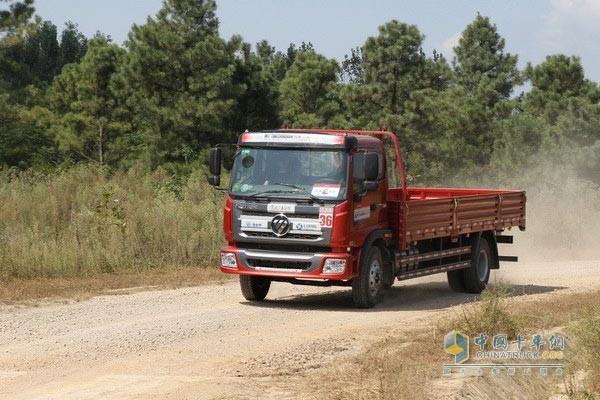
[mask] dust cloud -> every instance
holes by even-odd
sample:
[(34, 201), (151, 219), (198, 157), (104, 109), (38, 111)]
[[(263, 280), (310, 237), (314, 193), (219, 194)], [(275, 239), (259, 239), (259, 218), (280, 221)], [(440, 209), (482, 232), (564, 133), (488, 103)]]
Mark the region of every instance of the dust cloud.
[(576, 177), (561, 173), (550, 176), (546, 174), (539, 177), (538, 183), (534, 183), (527, 189), (527, 231), (515, 233), (515, 243), (511, 249), (517, 253), (524, 260), (540, 261), (565, 260), (600, 260), (600, 189), (595, 183)]

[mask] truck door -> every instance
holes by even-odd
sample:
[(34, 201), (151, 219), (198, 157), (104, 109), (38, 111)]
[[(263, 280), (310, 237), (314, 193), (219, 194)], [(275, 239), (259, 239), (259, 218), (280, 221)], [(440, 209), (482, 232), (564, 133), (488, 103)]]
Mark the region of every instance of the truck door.
[[(355, 179), (354, 184), (353, 209), (353, 223), (354, 231), (360, 236), (365, 236), (373, 230), (373, 226), (379, 224), (385, 220), (383, 213), (384, 213), (386, 205), (386, 189), (384, 180), (383, 155), (380, 153), (356, 153), (355, 157), (359, 159), (364, 157), (368, 154), (377, 154), (377, 175), (374, 180), (365, 179), (364, 183)], [(366, 157), (372, 161), (374, 157)], [(363, 161), (357, 160), (360, 165)], [(357, 163), (354, 167), (357, 168)]]

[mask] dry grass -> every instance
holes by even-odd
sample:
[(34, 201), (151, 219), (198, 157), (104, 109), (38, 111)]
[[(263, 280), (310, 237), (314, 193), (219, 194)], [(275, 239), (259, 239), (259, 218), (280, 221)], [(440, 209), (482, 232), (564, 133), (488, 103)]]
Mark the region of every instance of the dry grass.
[[(467, 310), (451, 320), (438, 321), (429, 327), (401, 333), (391, 333), (387, 338), (372, 345), (358, 356), (332, 366), (325, 372), (318, 374), (318, 380), (310, 387), (317, 388), (314, 398), (341, 399), (406, 399), (439, 398), (487, 399), (510, 398), (518, 399), (547, 398), (561, 389), (568, 393), (565, 382), (555, 377), (490, 377), (455, 379), (442, 378), (442, 365), (448, 362), (448, 355), (443, 352), (443, 334), (465, 322), (463, 315), (468, 315), (468, 325), (476, 330), (483, 326), (489, 332), (500, 332), (509, 328), (522, 329), (525, 334), (551, 330), (582, 320), (582, 311), (600, 303), (600, 291), (546, 296), (533, 300), (526, 300), (516, 297), (506, 298), (506, 288), (493, 290), (479, 303), (467, 306)], [(580, 347), (597, 361), (598, 339), (597, 311), (593, 318), (584, 323), (584, 331), (589, 333), (593, 345)], [(589, 383), (572, 392), (570, 397), (592, 399), (584, 396), (595, 390)], [(483, 309), (496, 314), (495, 319), (481, 316)], [(568, 352), (567, 359), (579, 357)]]
[(581, 319), (582, 311), (591, 306), (600, 304), (600, 291), (587, 291), (585, 292), (563, 294), (553, 294), (548, 298), (544, 297), (523, 302), (517, 296), (511, 299), (510, 307), (517, 313), (527, 319), (526, 328), (532, 331), (538, 331), (549, 327), (564, 326), (572, 323)]
[(77, 166), (67, 171), (47, 176), (37, 176), (27, 172), (17, 175), (0, 171), (0, 283), (6, 284), (15, 279), (88, 277), (106, 273), (121, 277), (130, 272), (142, 272), (155, 268), (214, 266), (218, 263), (218, 248), (222, 243), (222, 217), (223, 193), (210, 189), (201, 170), (186, 178), (169, 176), (164, 170), (150, 171), (139, 165), (126, 172), (119, 171), (110, 175), (92, 166)]
[(441, 332), (447, 332), (456, 329), (465, 334), (472, 337), (484, 332), (494, 332), (507, 334), (509, 338), (513, 338), (517, 336), (525, 324), (525, 317), (511, 312), (508, 303), (510, 295), (510, 289), (502, 284), (497, 284), (482, 293), (480, 301), (476, 307), (469, 306), (463, 307), (458, 313), (456, 317), (441, 321), (439, 328)]
[(140, 290), (166, 289), (193, 286), (209, 283), (222, 283), (232, 279), (215, 268), (201, 268), (195, 267), (179, 268), (165, 268), (150, 270), (142, 272), (126, 272), (107, 274), (98, 274), (86, 277), (48, 278), (14, 279), (7, 283), (0, 285), (0, 304), (37, 304), (41, 301), (80, 301), (95, 295), (108, 294), (121, 294), (134, 292)]
[(327, 372), (319, 374), (309, 387), (315, 388), (314, 398), (337, 399), (354, 399), (358, 400), (411, 398), (416, 399), (428, 398), (428, 388), (423, 383), (432, 381), (440, 377), (442, 364), (447, 361), (444, 352), (440, 350), (439, 340), (435, 340), (430, 330), (415, 330), (403, 332), (402, 336), (393, 335), (372, 345), (368, 349), (358, 356), (330, 367)]
[(574, 359), (576, 368), (587, 371), (582, 388), (578, 391), (582, 398), (587, 396), (591, 397), (594, 392), (600, 399), (600, 301), (584, 309), (582, 318), (570, 324), (568, 331), (572, 333), (576, 340), (574, 350)]

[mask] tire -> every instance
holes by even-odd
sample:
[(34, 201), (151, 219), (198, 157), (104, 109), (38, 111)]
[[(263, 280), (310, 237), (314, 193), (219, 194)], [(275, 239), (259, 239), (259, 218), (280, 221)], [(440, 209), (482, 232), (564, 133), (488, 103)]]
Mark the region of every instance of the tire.
[(490, 267), (493, 262), (493, 258), (490, 246), (487, 240), (483, 237), (481, 237), (478, 242), (476, 251), (472, 253), (470, 267), (460, 271), (463, 277), (464, 291), (468, 293), (481, 293), (486, 288), (490, 275)]
[(388, 251), (379, 247), (380, 251), (382, 255), (383, 267), (383, 279), (382, 286), (386, 291), (390, 289), (393, 285), (395, 281), (394, 271), (394, 267), (393, 263), (392, 258)]
[(369, 308), (374, 306), (382, 300), (383, 292), (383, 283), (384, 265), (381, 252), (377, 247), (373, 246), (368, 249), (366, 255), (361, 258), (361, 262), (359, 266), (359, 274), (352, 282), (352, 288), (353, 300), (356, 307), (363, 308)]
[(245, 299), (251, 301), (263, 301), (268, 293), (270, 287), (271, 281), (268, 277), (263, 277), (244, 275), (239, 275), (241, 291)]
[(456, 270), (454, 271), (448, 271), (447, 274), (447, 278), (449, 286), (453, 291), (458, 292), (465, 292), (465, 289), (463, 281), (463, 270)]

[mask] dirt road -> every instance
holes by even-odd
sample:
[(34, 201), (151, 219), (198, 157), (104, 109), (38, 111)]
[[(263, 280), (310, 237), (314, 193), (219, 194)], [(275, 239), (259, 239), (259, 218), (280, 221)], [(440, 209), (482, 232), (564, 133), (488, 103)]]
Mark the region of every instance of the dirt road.
[[(0, 307), (0, 398), (30, 399), (229, 398), (295, 398), (303, 374), (325, 364), (350, 355), (391, 329), (396, 331), (417, 326), (449, 312), (452, 306), (474, 300), (473, 296), (453, 293), (447, 287), (444, 274), (396, 284), (383, 304), (372, 310), (352, 309), (350, 289), (324, 289), (275, 284), (266, 303), (258, 305), (245, 302), (241, 296), (237, 283), (163, 291), (151, 291), (125, 295), (103, 296), (73, 304), (54, 304), (26, 308)], [(519, 287), (519, 293), (535, 296), (552, 296), (556, 291), (600, 289), (600, 261), (574, 261), (570, 262), (525, 262), (503, 265), (501, 270), (493, 272), (491, 281), (503, 281)]]

